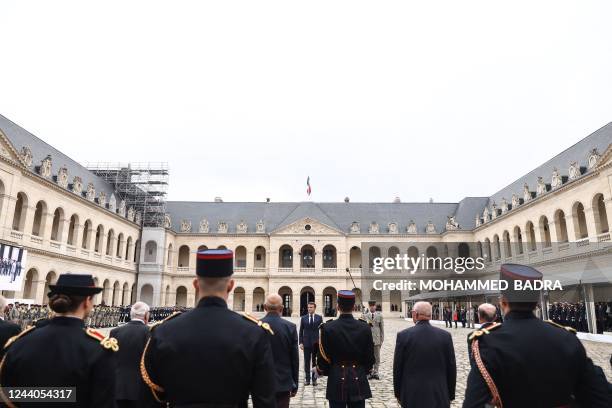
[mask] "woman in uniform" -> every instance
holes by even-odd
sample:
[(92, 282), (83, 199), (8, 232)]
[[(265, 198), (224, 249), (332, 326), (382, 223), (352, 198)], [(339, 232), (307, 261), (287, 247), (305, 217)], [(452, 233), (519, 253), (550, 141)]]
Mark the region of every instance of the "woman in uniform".
[[(84, 320), (93, 307), (93, 295), (101, 292), (102, 288), (95, 287), (92, 276), (80, 274), (61, 274), (56, 285), (49, 285), (49, 306), (56, 314), (43, 328), (31, 327), (8, 341), (4, 349), (0, 363), (0, 399), (9, 407), (41, 407), (42, 398), (46, 396), (53, 399), (52, 407), (115, 407), (114, 360), (113, 352), (118, 350), (117, 340), (107, 337), (95, 330), (85, 328)], [(38, 387), (40, 391), (25, 393), (4, 387)], [(60, 387), (76, 387), (72, 392), (62, 391)], [(27, 397), (29, 402), (15, 397)], [(59, 387), (49, 392), (50, 387)]]

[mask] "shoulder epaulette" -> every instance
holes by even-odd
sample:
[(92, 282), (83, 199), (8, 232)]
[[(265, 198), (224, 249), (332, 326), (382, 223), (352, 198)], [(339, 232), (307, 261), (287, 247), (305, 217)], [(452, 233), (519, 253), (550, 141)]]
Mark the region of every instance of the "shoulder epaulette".
[(175, 317), (176, 317), (183, 313), (179, 311), (176, 311), (162, 320), (154, 323), (151, 325), (149, 330), (152, 331), (160, 325), (165, 322)]
[(7, 340), (4, 346), (4, 350), (8, 349), (15, 341), (27, 334), (32, 332), (36, 327), (35, 326), (31, 326), (29, 327), (18, 334), (14, 336), (13, 336)]
[(545, 320), (545, 322), (550, 324), (556, 327), (564, 329), (567, 331), (572, 333), (575, 334), (577, 333), (577, 330), (569, 326), (564, 326), (555, 322), (551, 320)]
[(503, 324), (499, 323), (494, 323), (493, 325), (486, 327), (488, 328), (483, 328), (476, 330), (470, 334), (469, 339), (470, 341), (474, 339), (483, 335), (488, 334), (492, 331), (498, 328)]
[(107, 350), (111, 350), (115, 352), (119, 350), (119, 345), (117, 339), (112, 337), (106, 336), (100, 332), (91, 328), (87, 328), (85, 331), (87, 335), (96, 340)]
[(248, 320), (256, 324), (262, 328), (267, 331), (272, 335), (274, 335), (274, 332), (270, 326), (267, 322), (263, 322), (260, 320), (249, 314), (249, 313), (244, 312), (243, 311), (242, 316)]
[(369, 321), (364, 317), (362, 316), (363, 317), (359, 317), (358, 320), (362, 321), (370, 326), (373, 326), (373, 323)]

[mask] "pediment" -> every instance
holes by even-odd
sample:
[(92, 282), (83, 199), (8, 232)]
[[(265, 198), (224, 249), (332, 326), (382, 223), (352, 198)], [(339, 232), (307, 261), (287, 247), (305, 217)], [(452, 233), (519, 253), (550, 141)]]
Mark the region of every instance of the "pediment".
[(281, 235), (343, 235), (343, 233), (337, 229), (324, 224), (312, 218), (307, 217), (281, 227), (273, 231), (272, 234)]
[(0, 156), (20, 164), (24, 166), (26, 165), (22, 157), (15, 148), (10, 142), (8, 138), (3, 134), (0, 129)]

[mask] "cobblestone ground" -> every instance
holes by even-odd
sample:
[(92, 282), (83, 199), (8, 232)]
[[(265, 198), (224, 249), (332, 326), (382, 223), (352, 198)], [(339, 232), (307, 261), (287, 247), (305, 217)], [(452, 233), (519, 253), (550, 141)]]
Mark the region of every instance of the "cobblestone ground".
[[(396, 335), (398, 331), (408, 327), (412, 327), (414, 323), (398, 318), (387, 318), (385, 322), (385, 340), (381, 352), (380, 381), (370, 381), (373, 397), (367, 401), (366, 407), (399, 407), (393, 395), (392, 366)], [(452, 333), (457, 363), (457, 378), (456, 399), (451, 407), (460, 407), (462, 403), (466, 385), (467, 377), (470, 368), (469, 363), (466, 338), (471, 329), (464, 329), (460, 327), (456, 329), (445, 329)], [(325, 397), (325, 390), (326, 378), (320, 378), (317, 386), (303, 386), (303, 379), (304, 373), (300, 371), (300, 387), (297, 396), (291, 400), (291, 407), (328, 407)], [(584, 344), (588, 354), (596, 364), (604, 368), (609, 381), (612, 381), (612, 372), (610, 368), (609, 358), (612, 353), (612, 344), (585, 341)], [(303, 368), (302, 356), (300, 354), (300, 363)], [(292, 319), (295, 323), (298, 319)]]
[[(405, 328), (412, 327), (414, 323), (398, 318), (386, 318), (385, 323), (385, 340), (381, 352), (380, 381), (370, 381), (373, 397), (367, 401), (366, 406), (374, 408), (389, 407), (397, 408), (398, 406), (393, 395), (392, 372), (392, 365), (396, 334)], [(469, 363), (466, 338), (471, 329), (464, 329), (460, 327), (456, 329), (445, 329), (452, 333), (457, 363), (457, 375), (456, 398), (451, 407), (460, 407), (462, 403), (466, 385), (467, 376), (470, 368)], [(304, 372), (300, 369), (300, 381), (298, 395), (291, 400), (291, 406), (308, 408), (329, 407), (325, 398), (326, 378), (320, 378), (317, 386), (304, 386)], [(609, 361), (612, 350), (612, 344), (583, 341), (589, 357), (598, 365), (603, 368), (609, 381), (612, 381), (612, 372)], [(300, 351), (300, 367), (303, 367), (302, 353)], [(293, 323), (298, 324), (298, 318), (292, 318)], [(102, 329), (106, 333), (111, 329)]]

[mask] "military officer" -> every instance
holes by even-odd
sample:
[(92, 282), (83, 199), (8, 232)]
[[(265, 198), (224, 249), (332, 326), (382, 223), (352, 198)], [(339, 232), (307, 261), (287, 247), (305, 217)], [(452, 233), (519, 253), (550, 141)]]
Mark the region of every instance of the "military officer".
[(368, 303), (369, 308), (364, 312), (363, 316), (366, 321), (371, 327), (374, 349), (375, 362), (371, 373), (368, 379), (374, 379), (378, 380), (380, 379), (378, 370), (380, 365), (380, 350), (384, 340), (384, 325), (382, 313), (377, 310), (376, 301), (371, 299)]
[(197, 252), (196, 277), (193, 283), (199, 298), (198, 306), (189, 312), (173, 314), (154, 327), (141, 359), (141, 376), (151, 391), (146, 394), (157, 400), (170, 403), (172, 407), (247, 407), (247, 401), (250, 394), (254, 408), (264, 407), (275, 407), (276, 399), (275, 369), (269, 336), (274, 335), (269, 325), (247, 314), (239, 314), (229, 310), (226, 303), (229, 293), (234, 289), (233, 272), (233, 253), (229, 250), (206, 250)]
[(352, 314), (355, 303), (355, 294), (351, 291), (342, 290), (338, 292), (338, 306), (340, 313), (339, 318), (320, 325), (320, 333), (319, 352), (317, 370), (319, 374), (328, 376), (326, 395), (330, 408), (338, 408), (343, 407), (356, 408), (365, 407), (365, 400), (372, 396), (367, 376), (371, 371), (375, 361), (374, 354), (374, 344), (370, 327), (364, 320), (354, 318)]
[(542, 280), (542, 273), (528, 266), (513, 264), (502, 264), (500, 272), (500, 280), (508, 282), (508, 289), (501, 292), (500, 306), (505, 316), (503, 323), (496, 323), (483, 330), (476, 330), (472, 335), (470, 341), (471, 352), (470, 356), (471, 370), (469, 374), (463, 408), (483, 407), (487, 404), (505, 408), (524, 407), (557, 407), (568, 406), (575, 401), (581, 406), (596, 407), (612, 407), (607, 390), (607, 385), (587, 356), (583, 346), (576, 336), (574, 329), (538, 319), (533, 312), (539, 299), (539, 291), (514, 290), (516, 281), (533, 281)]
[[(59, 407), (115, 407), (114, 358), (114, 351), (118, 350), (117, 340), (105, 336), (99, 332), (84, 327), (84, 319), (93, 307), (93, 295), (102, 291), (102, 288), (96, 288), (92, 275), (76, 274), (61, 274), (55, 285), (49, 285), (49, 306), (57, 314), (44, 327), (38, 328), (33, 326), (8, 341), (4, 349), (4, 355), (0, 363), (0, 387), (76, 387), (76, 403), (53, 402), (50, 406)], [(16, 407), (4, 392), (0, 391), (0, 397), (7, 407)], [(43, 405), (39, 402), (32, 403), (19, 403), (19, 407), (39, 407)]]

